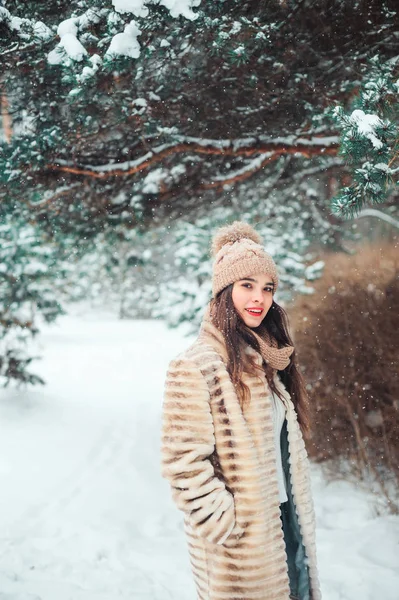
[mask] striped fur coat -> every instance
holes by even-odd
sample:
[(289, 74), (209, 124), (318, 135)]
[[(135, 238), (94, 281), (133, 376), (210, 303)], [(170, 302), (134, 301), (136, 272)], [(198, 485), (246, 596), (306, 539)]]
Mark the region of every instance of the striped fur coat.
[[(242, 410), (226, 368), (227, 354), (223, 336), (209, 320), (204, 320), (198, 338), (191, 347), (171, 362), (167, 374), (163, 408), (161, 457), (162, 461), (162, 475), (170, 482), (174, 501), (184, 513), (184, 523), (198, 600), (289, 600), (289, 588), (283, 532), (281, 526), (273, 431), (271, 398), (266, 379), (243, 373), (243, 379), (250, 389), (250, 403)], [(309, 566), (312, 600), (320, 600), (315, 547), (315, 521), (310, 489), (308, 459), (293, 404), (287, 392), (283, 389), (287, 418), (292, 489)], [(261, 356), (251, 349), (258, 364), (262, 362)]]

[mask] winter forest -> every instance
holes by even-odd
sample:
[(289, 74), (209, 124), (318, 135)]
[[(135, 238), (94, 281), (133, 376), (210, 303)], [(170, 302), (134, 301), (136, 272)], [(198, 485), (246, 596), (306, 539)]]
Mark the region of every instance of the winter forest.
[(195, 339), (211, 292), (211, 240), (217, 228), (240, 219), (254, 226), (277, 264), (280, 281), (276, 299), (286, 309), (309, 399), (311, 430), (305, 444), (311, 463), (320, 582), (324, 600), (398, 600), (399, 583), (399, 7), (396, 0), (47, 0), (40, 1), (0, 0), (0, 600), (194, 600), (195, 594), (181, 516), (160, 473), (160, 436), (163, 389), (168, 362)]

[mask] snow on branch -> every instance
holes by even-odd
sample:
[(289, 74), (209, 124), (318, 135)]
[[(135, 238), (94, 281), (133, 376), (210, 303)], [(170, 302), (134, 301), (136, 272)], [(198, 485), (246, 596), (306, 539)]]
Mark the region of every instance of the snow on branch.
[(116, 12), (123, 13), (131, 13), (138, 17), (147, 17), (149, 14), (148, 4), (158, 4), (168, 9), (173, 18), (177, 18), (181, 16), (191, 20), (196, 20), (197, 16), (192, 9), (199, 6), (202, 0), (159, 0), (155, 3), (154, 0), (111, 0)]
[(139, 28), (136, 22), (133, 20), (125, 26), (123, 33), (119, 33), (114, 36), (108, 49), (105, 55), (106, 57), (118, 55), (133, 58), (138, 58), (140, 55), (140, 45), (137, 38), (142, 32)]
[(16, 32), (19, 38), (25, 41), (39, 41), (46, 42), (53, 38), (54, 35), (50, 28), (46, 26), (43, 22), (14, 16), (5, 8), (0, 6), (0, 23), (5, 23), (10, 30)]
[(278, 158), (271, 152), (261, 154), (246, 165), (240, 169), (233, 173), (229, 173), (229, 177), (216, 176), (211, 183), (205, 184), (201, 187), (205, 189), (211, 189), (217, 187), (222, 187), (234, 184), (238, 182), (246, 179), (265, 166), (269, 162)]
[(147, 5), (160, 4), (168, 10), (172, 18), (184, 17), (194, 21), (198, 16), (192, 9), (200, 5), (201, 0), (112, 0), (108, 8), (97, 8), (89, 9), (80, 16), (74, 16), (63, 21), (59, 25), (57, 31), (60, 41), (56, 47), (48, 54), (47, 59), (50, 64), (55, 65), (71, 66), (71, 62), (83, 62), (88, 56), (88, 52), (79, 36), (93, 24), (97, 24), (103, 18), (115, 27), (124, 29), (113, 35), (107, 50), (102, 57), (98, 53), (95, 67), (89, 66), (78, 78), (79, 83), (84, 82), (98, 70), (99, 62), (112, 60), (119, 57), (126, 57), (136, 59), (140, 57), (141, 49), (137, 38), (142, 32), (139, 24), (134, 19), (126, 24), (120, 15), (132, 14), (137, 18), (146, 19), (150, 13)]
[(339, 140), (339, 136), (317, 136), (305, 137), (292, 135), (283, 137), (270, 138), (269, 136), (262, 136), (246, 138), (219, 140), (178, 135), (174, 138), (181, 143), (192, 143), (205, 148), (227, 149), (232, 149), (234, 153), (240, 153), (240, 150), (253, 154), (260, 145), (273, 145), (274, 147), (287, 146), (297, 146), (304, 149), (308, 146), (313, 147), (319, 146), (325, 148), (333, 147), (334, 148), (338, 146)]
[(89, 54), (78, 38), (78, 34), (87, 29), (92, 25), (98, 23), (109, 11), (106, 9), (99, 10), (89, 9), (86, 12), (79, 16), (69, 18), (61, 22), (57, 29), (57, 33), (60, 38), (60, 41), (56, 48), (49, 53), (47, 59), (49, 63), (54, 65), (61, 64), (67, 64), (69, 60), (77, 62), (81, 62)]
[(379, 210), (375, 209), (367, 208), (369, 209), (363, 209), (357, 216), (357, 218), (366, 217), (374, 217), (386, 222), (395, 227), (399, 229), (399, 220), (395, 219), (389, 215)]
[(383, 123), (377, 115), (373, 114), (367, 114), (363, 111), (359, 109), (354, 110), (349, 118), (349, 122), (354, 124), (359, 134), (367, 138), (373, 144), (374, 148), (379, 149), (383, 147), (383, 142), (379, 139), (375, 129), (383, 127)]
[(256, 164), (244, 168), (242, 172), (238, 171), (234, 176), (238, 180), (248, 172), (248, 167), (251, 172), (262, 167), (266, 162), (274, 160), (285, 155), (298, 155), (308, 158), (315, 156), (337, 155), (338, 145), (331, 143), (331, 138), (326, 138), (326, 145), (322, 144), (319, 137), (312, 146), (311, 140), (303, 138), (279, 138), (262, 143), (259, 139), (251, 139), (253, 145), (242, 145), (239, 140), (202, 140), (198, 138), (186, 138), (186, 143), (164, 144), (146, 153), (143, 157), (122, 163), (111, 163), (104, 165), (90, 165), (78, 166), (59, 160), (57, 164), (48, 165), (49, 170), (66, 172), (77, 175), (101, 179), (118, 176), (133, 175), (158, 163), (171, 155), (182, 153), (188, 153), (227, 156), (258, 156)]

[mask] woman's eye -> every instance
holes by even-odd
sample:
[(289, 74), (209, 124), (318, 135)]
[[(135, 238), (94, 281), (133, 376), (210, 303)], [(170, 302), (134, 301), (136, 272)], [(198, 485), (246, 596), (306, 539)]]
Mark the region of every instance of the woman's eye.
[(263, 290), (267, 292), (271, 292), (271, 293), (273, 292), (273, 288), (271, 287), (267, 287)]

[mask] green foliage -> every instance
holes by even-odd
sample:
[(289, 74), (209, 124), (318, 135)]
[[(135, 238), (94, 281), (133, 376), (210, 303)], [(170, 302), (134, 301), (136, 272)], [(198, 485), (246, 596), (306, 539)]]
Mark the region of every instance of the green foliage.
[(375, 205), (385, 202), (398, 182), (399, 104), (398, 99), (399, 85), (395, 80), (398, 74), (397, 60), (382, 62), (375, 56), (370, 62), (370, 70), (362, 85), (359, 93), (351, 107), (351, 112), (346, 112), (342, 106), (337, 106), (331, 114), (341, 133), (341, 144), (340, 153), (349, 164), (353, 178), (352, 184), (343, 188), (333, 200), (332, 207), (335, 213), (348, 217), (353, 217), (367, 204)]

